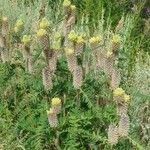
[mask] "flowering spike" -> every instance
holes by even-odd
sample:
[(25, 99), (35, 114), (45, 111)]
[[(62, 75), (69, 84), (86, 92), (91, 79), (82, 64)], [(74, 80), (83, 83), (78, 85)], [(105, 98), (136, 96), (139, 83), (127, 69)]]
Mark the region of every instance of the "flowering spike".
[(52, 89), (53, 86), (52, 81), (52, 76), (49, 68), (44, 68), (42, 74), (43, 72), (42, 76), (43, 74), (43, 84), (46, 90), (48, 90), (48, 91)]
[(29, 45), (31, 42), (31, 36), (29, 35), (24, 35), (22, 39), (22, 41), (24, 44), (25, 45)]
[(69, 40), (75, 42), (77, 39), (77, 33), (76, 35), (75, 31), (72, 30), (69, 34), (68, 37)]
[(119, 131), (119, 136), (124, 137), (128, 136), (129, 132), (129, 125), (130, 123), (129, 118), (127, 114), (122, 114), (120, 118), (119, 125), (119, 129), (118, 127)]
[(131, 100), (129, 95), (125, 94), (124, 96), (124, 100), (127, 105), (130, 101)]
[(74, 71), (73, 74), (73, 82), (74, 88), (78, 89), (82, 86), (83, 82), (83, 75), (82, 68), (79, 66), (77, 66)]
[(118, 133), (118, 129), (114, 124), (110, 124), (108, 130), (108, 140), (109, 144), (114, 145), (116, 145), (118, 142), (118, 136), (119, 138)]
[(56, 128), (58, 125), (58, 120), (57, 115), (53, 109), (49, 109), (51, 110), (47, 111), (48, 119), (49, 123), (52, 128)]
[(20, 28), (24, 25), (24, 21), (22, 19), (18, 19), (20, 20), (17, 20), (15, 27), (16, 25), (16, 27)]
[(41, 29), (37, 31), (37, 36), (40, 37), (47, 35), (47, 31), (45, 29)]
[(112, 39), (112, 43), (116, 44), (120, 44), (121, 42), (121, 37), (118, 35), (114, 35)]
[(120, 96), (124, 94), (125, 92), (122, 88), (118, 88), (114, 90), (114, 93), (113, 91), (114, 96)]
[(61, 99), (57, 98), (53, 98), (52, 101), (52, 107), (55, 113), (58, 114), (60, 113), (61, 109)]
[(40, 29), (47, 29), (50, 25), (49, 21), (45, 18), (44, 17), (40, 23)]
[(71, 6), (71, 2), (68, 0), (64, 0), (63, 5), (65, 7), (70, 7)]

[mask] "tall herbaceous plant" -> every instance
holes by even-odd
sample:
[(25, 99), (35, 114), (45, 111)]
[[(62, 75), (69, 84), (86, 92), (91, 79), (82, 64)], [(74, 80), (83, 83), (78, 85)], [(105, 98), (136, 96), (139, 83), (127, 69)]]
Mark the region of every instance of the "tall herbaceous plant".
[[(129, 75), (131, 71), (130, 68), (124, 68), (130, 63), (122, 60), (129, 54), (128, 50), (133, 46), (130, 43), (130, 37), (138, 16), (143, 6), (137, 8), (137, 14), (123, 15), (115, 27), (112, 28), (110, 16), (105, 20), (105, 10), (101, 6), (101, 13), (97, 16), (98, 20), (94, 29), (90, 25), (91, 21), (88, 15), (83, 13), (79, 18), (79, 9), (70, 0), (59, 1), (56, 6), (52, 6), (52, 1), (43, 0), (30, 2), (13, 0), (0, 0), (0, 58), (1, 64), (8, 72), (8, 78), (3, 77), (9, 82), (3, 86), (7, 89), (1, 97), (4, 101), (5, 106), (2, 108), (6, 108), (12, 120), (9, 131), (17, 129), (14, 139), (21, 141), (18, 146), (33, 149), (91, 149), (96, 146), (99, 149), (104, 149), (116, 147), (117, 148), (127, 143), (136, 146), (136, 142), (132, 143), (134, 141), (130, 137), (130, 118), (128, 112), (132, 98), (129, 91), (125, 90), (128, 85)], [(1, 146), (6, 148), (6, 140), (1, 140), (5, 142)], [(138, 44), (133, 48), (137, 49), (141, 46)], [(3, 113), (2, 118), (8, 118)]]

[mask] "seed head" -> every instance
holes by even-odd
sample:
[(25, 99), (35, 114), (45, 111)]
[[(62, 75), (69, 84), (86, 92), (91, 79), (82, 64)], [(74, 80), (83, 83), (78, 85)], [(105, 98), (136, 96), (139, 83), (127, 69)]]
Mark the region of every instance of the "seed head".
[(118, 130), (119, 128), (119, 136), (124, 137), (128, 136), (129, 132), (130, 125), (130, 121), (128, 115), (126, 114), (122, 114), (120, 117), (119, 126)]
[(68, 67), (70, 72), (73, 73), (77, 66), (77, 60), (75, 54), (74, 53), (70, 55), (67, 55), (67, 61)]
[(118, 88), (120, 84), (121, 78), (120, 72), (118, 68), (113, 68), (111, 75), (111, 79), (110, 86), (112, 90), (114, 90)]
[(53, 109), (49, 109), (51, 110), (47, 111), (48, 119), (49, 123), (52, 128), (56, 128), (58, 125), (58, 120), (57, 115)]
[(83, 81), (83, 72), (81, 67), (79, 66), (78, 66), (74, 69), (73, 74), (73, 82), (74, 88), (79, 89), (80, 89), (81, 85), (82, 87)]
[(9, 31), (9, 25), (8, 18), (7, 17), (3, 17), (2, 20), (2, 24), (1, 29), (2, 31), (1, 32), (3, 37), (7, 37), (5, 36), (8, 35)]
[(119, 116), (121, 116), (125, 114), (126, 116), (127, 114), (128, 109), (126, 105), (118, 105), (117, 109), (118, 107), (117, 112)]
[(117, 126), (113, 125), (115, 124), (110, 124), (108, 130), (108, 140), (109, 144), (114, 145), (116, 145), (118, 142), (118, 136), (119, 138), (118, 134), (118, 130)]
[(52, 76), (50, 72), (50, 69), (48, 68), (44, 68), (42, 72), (43, 82), (43, 83), (45, 90), (50, 91), (52, 89), (53, 85), (52, 80)]

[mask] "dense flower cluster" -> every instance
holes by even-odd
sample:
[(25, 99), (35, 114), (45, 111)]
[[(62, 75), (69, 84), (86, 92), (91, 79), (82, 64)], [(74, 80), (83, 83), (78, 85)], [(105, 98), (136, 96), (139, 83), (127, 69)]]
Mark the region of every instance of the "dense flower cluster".
[[(108, 142), (112, 145), (117, 144), (119, 137), (127, 137), (129, 133), (130, 121), (127, 113), (128, 109), (128, 105), (131, 99), (129, 95), (126, 94), (125, 90), (119, 87), (120, 85), (121, 77), (119, 69), (117, 64), (118, 56), (118, 51), (122, 43), (121, 36), (115, 33), (108, 38), (102, 35), (99, 35), (94, 33), (92, 37), (84, 36), (79, 32), (77, 32), (75, 27), (76, 21), (76, 8), (69, 0), (65, 0), (63, 4), (65, 17), (63, 21), (64, 28), (63, 29), (63, 34), (56, 32), (53, 37), (52, 31), (50, 31), (51, 24), (48, 19), (44, 17), (38, 21), (38, 27), (35, 35), (31, 35), (25, 34), (22, 38), (17, 44), (22, 44), (22, 48), (28, 72), (33, 73), (34, 68), (32, 48), (34, 39), (41, 49), (43, 56), (43, 60), (44, 64), (41, 73), (43, 81), (43, 85), (46, 91), (51, 91), (53, 88), (53, 77), (57, 68), (57, 61), (59, 56), (65, 55), (67, 60), (68, 68), (72, 75), (73, 79), (72, 83), (75, 89), (80, 89), (84, 82), (84, 75), (85, 69), (83, 60), (85, 48), (90, 48), (95, 59), (95, 68), (102, 70), (109, 79), (109, 84), (110, 88), (113, 92), (113, 98), (116, 103), (118, 112), (119, 120), (118, 128), (115, 124), (110, 124), (108, 130)], [(4, 63), (9, 59), (9, 48), (8, 46), (10, 42), (8, 36), (10, 31), (9, 20), (7, 17), (3, 17), (2, 22), (0, 42), (0, 46), (4, 51), (1, 52), (1, 56)], [(58, 125), (58, 115), (61, 111), (62, 105), (62, 100), (56, 97), (51, 100), (51, 107), (49, 111), (47, 111), (48, 119), (49, 123), (52, 128), (56, 128)], [(25, 22), (23, 19), (18, 19), (15, 24), (13, 30), (19, 38), (19, 33), (23, 31), (24, 26)], [(104, 49), (104, 45), (108, 45), (108, 48)], [(92, 67), (86, 66), (90, 70)]]
[(61, 112), (61, 99), (56, 97), (57, 98), (53, 98), (51, 101), (52, 108), (49, 109), (51, 110), (47, 111), (48, 119), (50, 126), (53, 128), (58, 126), (58, 119), (57, 115)]

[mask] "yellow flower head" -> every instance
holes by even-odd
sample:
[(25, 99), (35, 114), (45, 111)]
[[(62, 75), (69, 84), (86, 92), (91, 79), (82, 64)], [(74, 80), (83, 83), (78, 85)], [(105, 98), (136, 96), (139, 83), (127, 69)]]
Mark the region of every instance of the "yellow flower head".
[(62, 37), (62, 35), (61, 34), (57, 32), (54, 36), (56, 40), (60, 40)]
[(85, 41), (83, 37), (82, 36), (78, 36), (77, 39), (77, 43), (79, 44), (83, 44)]
[(3, 21), (5, 22), (9, 20), (8, 19), (7, 17), (3, 17), (2, 20)]
[(31, 36), (29, 35), (24, 35), (22, 41), (24, 44), (25, 45), (29, 45), (31, 42)]
[(40, 37), (45, 36), (47, 33), (48, 32), (44, 29), (39, 29), (37, 32), (37, 36)]
[(61, 99), (59, 98), (53, 98), (52, 101), (52, 105), (60, 105), (61, 103)]
[(53, 114), (54, 113), (53, 109), (49, 108), (51, 109), (48, 111), (47, 110), (47, 115)]
[(95, 37), (91, 37), (93, 38), (90, 38), (89, 42), (91, 43), (95, 43), (96, 41)]
[(100, 42), (102, 39), (102, 37), (100, 36), (97, 36), (90, 38), (89, 42), (91, 43), (91, 44)]
[(40, 29), (47, 29), (50, 25), (49, 21), (45, 18), (44, 17), (40, 23)]
[(19, 28), (15, 26), (14, 28), (14, 32), (17, 33), (21, 30)]
[(68, 0), (64, 0), (63, 5), (65, 7), (70, 7), (71, 6), (71, 2)]
[(122, 96), (125, 92), (122, 88), (118, 88), (114, 90), (113, 95), (117, 97), (118, 96)]
[(97, 36), (95, 37), (98, 42), (99, 42), (103, 39), (102, 38), (101, 36)]
[(125, 103), (129, 103), (130, 101), (130, 96), (126, 94), (125, 93), (124, 98)]
[(68, 48), (66, 49), (65, 50), (67, 55), (70, 55), (74, 53), (74, 49), (72, 48)]
[(59, 42), (57, 42), (53, 44), (53, 49), (56, 50), (61, 50), (61, 46)]
[(74, 43), (77, 39), (77, 34), (73, 31), (71, 31), (68, 36), (68, 38), (70, 41), (74, 41)]
[(15, 27), (16, 25), (16, 27), (21, 28), (24, 24), (23, 20), (22, 19), (18, 19), (20, 20), (17, 20)]
[(107, 57), (108, 58), (112, 56), (113, 52), (112, 51), (108, 51), (106, 55)]
[(69, 6), (71, 7), (71, 10), (75, 10), (76, 8), (76, 6), (74, 5)]
[(112, 39), (112, 43), (116, 44), (120, 44), (121, 42), (121, 37), (118, 35), (114, 35)]

